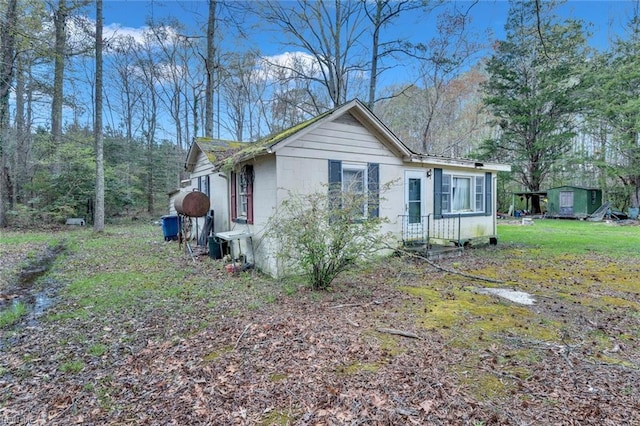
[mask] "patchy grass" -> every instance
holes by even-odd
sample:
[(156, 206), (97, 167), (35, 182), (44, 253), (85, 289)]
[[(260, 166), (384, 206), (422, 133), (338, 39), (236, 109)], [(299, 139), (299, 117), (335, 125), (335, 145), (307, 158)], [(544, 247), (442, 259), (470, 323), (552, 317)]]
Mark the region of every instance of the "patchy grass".
[(80, 372), (84, 367), (84, 362), (80, 360), (72, 360), (74, 361), (69, 361), (65, 362), (60, 365), (60, 371), (64, 373), (68, 373), (75, 374)]
[(535, 314), (531, 309), (501, 300), (491, 296), (476, 294), (467, 289), (449, 290), (434, 294), (434, 290), (414, 287), (402, 287), (408, 293), (423, 298), (425, 305), (419, 312), (417, 316), (421, 326), (427, 329), (438, 329), (455, 333), (461, 328), (466, 328), (465, 338), (476, 339), (484, 334), (489, 336), (507, 331), (519, 336), (541, 340), (550, 340), (557, 337), (559, 325), (555, 322), (543, 321), (543, 317)]
[[(295, 279), (274, 281), (254, 271), (232, 275), (205, 255), (193, 261), (173, 242), (164, 242), (160, 228), (146, 225), (109, 227), (103, 236), (80, 230), (68, 233), (67, 254), (46, 277), (62, 284), (57, 303), (26, 333), (15, 324), (0, 350), (0, 416), (26, 412), (25, 424), (50, 415), (61, 423), (125, 424), (129, 423), (330, 424), (472, 424), (549, 423), (613, 424), (640, 422), (640, 391), (636, 384), (640, 358), (640, 293), (638, 255), (634, 252), (640, 228), (564, 221), (536, 222), (534, 226), (501, 225), (499, 246), (467, 250), (462, 257), (439, 261), (443, 267), (504, 282), (490, 283), (439, 270), (419, 260), (392, 257), (348, 271), (325, 292), (313, 292)], [(474, 288), (491, 286), (531, 292), (537, 303), (526, 307), (497, 297), (475, 293)], [(379, 332), (380, 327), (412, 332), (416, 339)]]
[(29, 265), (36, 260), (46, 247), (56, 247), (64, 237), (55, 232), (38, 232), (12, 231), (3, 229), (0, 235), (0, 270), (0, 293), (6, 290), (11, 286), (16, 284), (18, 275), (21, 269)]
[(10, 326), (14, 324), (20, 320), (27, 312), (27, 308), (24, 303), (20, 302), (16, 302), (18, 303), (13, 303), (7, 308), (0, 310), (0, 328), (5, 328)]
[[(568, 354), (580, 352), (583, 359), (595, 364), (617, 366), (634, 370), (639, 369), (638, 334), (640, 303), (640, 288), (638, 259), (640, 255), (640, 227), (573, 221), (541, 221), (532, 226), (501, 225), (499, 230), (501, 245), (497, 248), (471, 251), (465, 258), (445, 261), (447, 266), (476, 276), (505, 281), (501, 284), (478, 281), (447, 273), (438, 273), (430, 281), (413, 280), (410, 286), (399, 285), (399, 289), (420, 300), (418, 305), (413, 298), (405, 303), (407, 315), (411, 316), (421, 328), (437, 332), (444, 337), (447, 345), (457, 348), (465, 353), (463, 365), (456, 368), (460, 383), (481, 400), (499, 400), (514, 391), (520, 381), (536, 377), (547, 350)], [(537, 301), (534, 306), (523, 306), (497, 297), (475, 294), (472, 288), (489, 286), (515, 289), (531, 293)]]
[(260, 426), (283, 426), (290, 425), (295, 419), (293, 413), (285, 411), (277, 410), (271, 410), (264, 414), (263, 419), (259, 423)]
[(107, 352), (108, 348), (105, 344), (97, 343), (90, 346), (87, 352), (91, 355), (95, 357), (100, 357), (104, 355)]

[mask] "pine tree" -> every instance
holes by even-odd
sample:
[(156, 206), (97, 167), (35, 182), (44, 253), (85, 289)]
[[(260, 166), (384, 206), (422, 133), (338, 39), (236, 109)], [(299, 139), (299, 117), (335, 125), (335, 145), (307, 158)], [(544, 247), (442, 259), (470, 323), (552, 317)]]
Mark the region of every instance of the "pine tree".
[(616, 39), (612, 49), (599, 57), (592, 70), (593, 84), (590, 99), (592, 118), (598, 121), (607, 132), (606, 141), (599, 153), (600, 166), (605, 170), (606, 174), (622, 183), (632, 207), (640, 208), (640, 12), (637, 8), (628, 25), (627, 39)]
[[(493, 55), (487, 63), (489, 79), (485, 86), (485, 104), (495, 117), (493, 123), (496, 127), (496, 136), (483, 142), (482, 153), (488, 158), (511, 162), (515, 179), (531, 192), (539, 191), (554, 164), (571, 148), (571, 141), (575, 134), (577, 121), (576, 114), (580, 112), (583, 102), (582, 90), (585, 83), (582, 70), (586, 53), (585, 36), (581, 22), (568, 20), (558, 24), (552, 13), (554, 2), (537, 2), (520, 1), (512, 3), (506, 27), (506, 40), (498, 42)], [(533, 212), (540, 212), (539, 199), (534, 197)]]

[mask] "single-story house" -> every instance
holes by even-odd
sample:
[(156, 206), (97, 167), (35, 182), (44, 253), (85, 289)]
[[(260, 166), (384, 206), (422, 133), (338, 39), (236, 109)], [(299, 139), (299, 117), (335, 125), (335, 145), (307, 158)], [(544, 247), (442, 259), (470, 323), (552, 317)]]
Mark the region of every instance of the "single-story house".
[[(294, 127), (255, 143), (232, 143), (201, 138), (194, 141), (188, 153), (185, 167), (191, 174), (192, 186), (206, 192), (210, 197), (215, 219), (214, 232), (230, 239), (252, 264), (267, 273), (278, 276), (281, 272), (275, 254), (277, 248), (264, 237), (265, 226), (278, 207), (291, 193), (303, 194), (326, 190), (329, 184), (361, 188), (369, 200), (376, 202), (376, 208), (364, 210), (388, 219), (382, 231), (392, 233), (400, 244), (458, 243), (478, 238), (496, 241), (496, 186), (497, 172), (511, 170), (507, 165), (416, 154), (406, 146), (360, 101), (353, 100)], [(382, 184), (389, 184), (389, 190), (381, 196), (378, 192)]]
[(587, 188), (576, 186), (561, 186), (546, 190), (547, 198), (547, 216), (551, 217), (570, 218), (582, 219), (586, 218), (596, 211), (602, 204), (602, 190), (594, 188)]

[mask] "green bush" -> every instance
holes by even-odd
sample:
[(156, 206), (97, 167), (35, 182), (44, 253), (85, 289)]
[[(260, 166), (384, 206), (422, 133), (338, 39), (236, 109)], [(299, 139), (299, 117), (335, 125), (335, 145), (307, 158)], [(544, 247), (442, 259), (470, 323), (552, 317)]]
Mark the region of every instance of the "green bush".
[(281, 260), (295, 267), (303, 274), (314, 289), (326, 289), (338, 275), (356, 262), (370, 257), (386, 247), (388, 236), (382, 233), (380, 229), (385, 220), (378, 217), (363, 217), (367, 206), (362, 196), (342, 192), (338, 203), (335, 196), (317, 192), (305, 195), (289, 194), (289, 198), (281, 204), (275, 215), (271, 217), (266, 237), (272, 238), (278, 242), (278, 255)]

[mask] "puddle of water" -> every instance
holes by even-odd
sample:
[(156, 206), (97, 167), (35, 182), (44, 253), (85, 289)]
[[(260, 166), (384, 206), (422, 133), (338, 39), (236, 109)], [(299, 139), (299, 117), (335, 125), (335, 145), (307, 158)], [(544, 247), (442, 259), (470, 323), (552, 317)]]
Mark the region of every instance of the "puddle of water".
[(44, 314), (46, 310), (54, 304), (55, 300), (55, 295), (59, 287), (58, 283), (54, 280), (50, 278), (45, 278), (39, 281), (38, 285), (33, 284), (38, 278), (47, 273), (52, 264), (55, 260), (64, 250), (64, 245), (61, 243), (56, 246), (51, 248), (47, 248), (38, 258), (20, 271), (15, 285), (5, 289), (0, 296), (0, 309), (6, 309), (21, 303), (25, 304), (28, 308), (28, 313), (26, 319), (27, 324), (31, 326), (36, 325), (38, 318)]
[(495, 295), (523, 305), (533, 305), (535, 301), (531, 294), (525, 292), (507, 289), (493, 288), (479, 288), (474, 290), (480, 294)]
[[(59, 286), (54, 280), (48, 279), (42, 282), (43, 290), (25, 292), (11, 295), (13, 297), (9, 300), (4, 300), (0, 301), (0, 309), (9, 309), (21, 303), (27, 307), (27, 312), (21, 320), (28, 326), (37, 326), (40, 318), (55, 302), (55, 294)], [(0, 343), (0, 348), (3, 346)]]
[(37, 317), (41, 316), (48, 308), (54, 304), (54, 297), (48, 294), (44, 294), (40, 293), (42, 294), (38, 294), (34, 297), (33, 310), (33, 315)]

